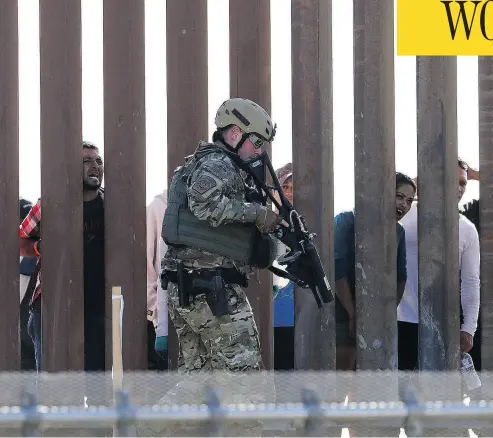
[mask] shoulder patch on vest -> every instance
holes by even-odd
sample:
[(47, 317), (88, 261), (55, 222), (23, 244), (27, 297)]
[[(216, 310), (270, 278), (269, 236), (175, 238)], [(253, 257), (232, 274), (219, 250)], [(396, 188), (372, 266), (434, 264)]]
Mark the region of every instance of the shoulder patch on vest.
[(199, 195), (202, 195), (216, 186), (217, 184), (216, 180), (210, 176), (206, 175), (203, 175), (192, 184), (191, 189), (194, 192)]
[(222, 161), (217, 161), (219, 162), (214, 162), (214, 174), (220, 179), (226, 179), (232, 173), (233, 169), (224, 162)]

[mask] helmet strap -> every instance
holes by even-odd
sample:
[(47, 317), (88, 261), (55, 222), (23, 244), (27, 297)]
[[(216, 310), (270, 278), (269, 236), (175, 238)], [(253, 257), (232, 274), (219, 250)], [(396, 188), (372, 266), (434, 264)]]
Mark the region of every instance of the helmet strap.
[(243, 146), (244, 142), (247, 140), (248, 136), (247, 134), (243, 134), (241, 139), (238, 143), (235, 148), (233, 148), (236, 153), (238, 153), (239, 149)]
[(226, 143), (222, 137), (219, 139), (218, 139), (226, 148), (235, 153), (238, 153), (239, 149), (243, 146), (244, 142), (247, 140), (248, 136), (248, 134), (243, 134), (241, 139), (235, 147), (233, 147)]

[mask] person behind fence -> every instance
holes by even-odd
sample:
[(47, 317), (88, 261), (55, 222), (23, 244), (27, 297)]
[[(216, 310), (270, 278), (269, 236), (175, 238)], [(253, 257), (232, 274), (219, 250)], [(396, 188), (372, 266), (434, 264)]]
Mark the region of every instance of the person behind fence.
[(201, 141), (193, 155), (186, 158), (184, 164), (175, 170), (169, 190), (168, 204), (163, 223), (163, 237), (169, 248), (163, 260), (163, 289), (167, 288), (170, 317), (176, 329), (183, 356), (182, 371), (191, 372), (203, 370), (250, 371), (263, 369), (258, 330), (250, 304), (244, 290), (251, 268), (249, 258), (253, 246), (275, 252), (269, 241), (262, 238), (263, 234), (272, 233), (281, 222), (281, 218), (270, 208), (259, 203), (253, 198), (251, 178), (234, 162), (236, 158), (247, 160), (261, 153), (264, 144), (274, 139), (275, 127), (270, 117), (262, 107), (248, 99), (234, 98), (224, 102), (218, 110), (215, 119), (216, 130), (210, 143)]
[[(334, 243), (336, 298), (335, 308), (336, 326), (336, 369), (349, 371), (354, 370), (356, 363), (356, 318), (355, 295), (355, 214), (353, 210), (338, 214), (335, 218), (334, 233)], [(396, 176), (396, 218), (398, 222), (408, 213), (416, 193), (416, 186), (414, 182), (409, 176), (398, 172)], [(401, 301), (407, 277), (406, 266), (405, 232), (403, 227), (397, 222), (397, 303)]]
[[(28, 332), (27, 328), (29, 317), (29, 305), (34, 289), (36, 279), (35, 276), (37, 257), (26, 257), (20, 256), (20, 280), (19, 284), (20, 290), (20, 333), (21, 355), (21, 371), (35, 371), (36, 367), (35, 352), (33, 342)], [(24, 198), (20, 198), (19, 202), (20, 212), (20, 224), (24, 220), (32, 207), (32, 203)]]
[[(274, 299), (273, 298), (274, 335), (274, 370), (294, 370), (294, 281), (273, 275)], [(276, 170), (276, 175), (286, 197), (291, 204), (293, 204), (293, 166), (290, 162)], [(277, 240), (278, 254), (284, 254), (286, 251), (286, 247), (282, 242)], [(279, 196), (276, 191), (276, 199), (280, 202)]]
[(148, 357), (149, 369), (164, 370), (168, 368), (167, 343), (168, 345), (168, 324), (167, 291), (162, 289), (161, 283), (159, 279), (161, 260), (166, 252), (167, 248), (161, 236), (162, 224), (167, 204), (167, 189), (155, 196), (146, 209), (147, 233), (147, 313), (148, 324), (147, 326), (148, 338)]
[[(414, 202), (409, 214), (401, 221), (406, 233), (408, 279), (403, 298), (398, 308), (398, 358), (400, 370), (414, 370), (419, 368), (419, 340), (418, 259), (418, 202)], [(460, 291), (462, 322), (460, 332), (460, 352), (468, 353), (473, 348), (473, 338), (477, 327), (480, 299), (480, 250), (478, 233), (474, 225), (463, 214), (458, 214), (459, 226), (459, 257)], [(458, 183), (457, 187), (458, 203), (462, 198), (465, 192), (468, 181), (469, 167), (465, 161), (458, 159)]]
[[(475, 368), (478, 372), (482, 370), (482, 358), (481, 354), (482, 346), (482, 317), (480, 311), (478, 315), (477, 327), (473, 339), (473, 344), (472, 348), (469, 352), (474, 363)], [(480, 233), (480, 199), (474, 199), (461, 207), (461, 212), (468, 220), (472, 222), (479, 235)], [(480, 171), (469, 166), (467, 172), (468, 181), (480, 181)], [(461, 306), (461, 318), (463, 323), (463, 312)]]
[[(88, 142), (83, 142), (81, 154), (83, 169), (83, 206), (84, 266), (84, 358), (86, 371), (105, 371), (105, 276), (104, 253), (104, 192), (101, 186), (103, 180), (104, 170), (103, 161), (96, 146)], [(36, 360), (36, 369), (41, 372), (43, 363), (42, 356), (41, 296), (41, 263), (42, 243), (40, 230), (41, 226), (41, 200), (38, 200), (21, 223), (20, 228), (20, 250), (21, 256), (38, 256), (38, 267), (39, 271), (35, 290), (30, 303), (30, 315), (28, 325), (28, 329), (34, 343)]]

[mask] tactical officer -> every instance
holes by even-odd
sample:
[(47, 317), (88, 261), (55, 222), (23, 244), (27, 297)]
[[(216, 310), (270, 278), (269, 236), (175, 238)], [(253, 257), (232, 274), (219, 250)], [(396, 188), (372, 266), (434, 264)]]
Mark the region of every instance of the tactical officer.
[(251, 176), (245, 166), (259, 155), (265, 143), (274, 140), (275, 127), (266, 111), (256, 103), (241, 97), (225, 101), (220, 107), (215, 118), (216, 129), (212, 143), (200, 142), (194, 154), (185, 159), (185, 164), (175, 170), (169, 190), (168, 205), (163, 223), (162, 236), (169, 248), (162, 262), (162, 288), (167, 289), (169, 313), (177, 332), (183, 357), (179, 371), (190, 372), (204, 370), (245, 371), (260, 370), (262, 366), (258, 332), (250, 304), (242, 287), (246, 286), (253, 267), (267, 268), (276, 256), (271, 234), (281, 222), (281, 217), (260, 201)]

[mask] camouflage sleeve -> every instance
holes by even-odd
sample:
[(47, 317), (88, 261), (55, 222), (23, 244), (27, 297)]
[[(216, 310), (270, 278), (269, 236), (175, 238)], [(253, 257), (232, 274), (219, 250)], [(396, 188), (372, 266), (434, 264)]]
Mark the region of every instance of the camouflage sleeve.
[(188, 195), (189, 207), (196, 217), (202, 220), (206, 220), (214, 227), (227, 223), (238, 222), (246, 223), (254, 222), (257, 214), (257, 205), (234, 198), (234, 194), (239, 192), (241, 189), (235, 170), (226, 162), (221, 160), (211, 160), (202, 164), (191, 176), (188, 187)]

